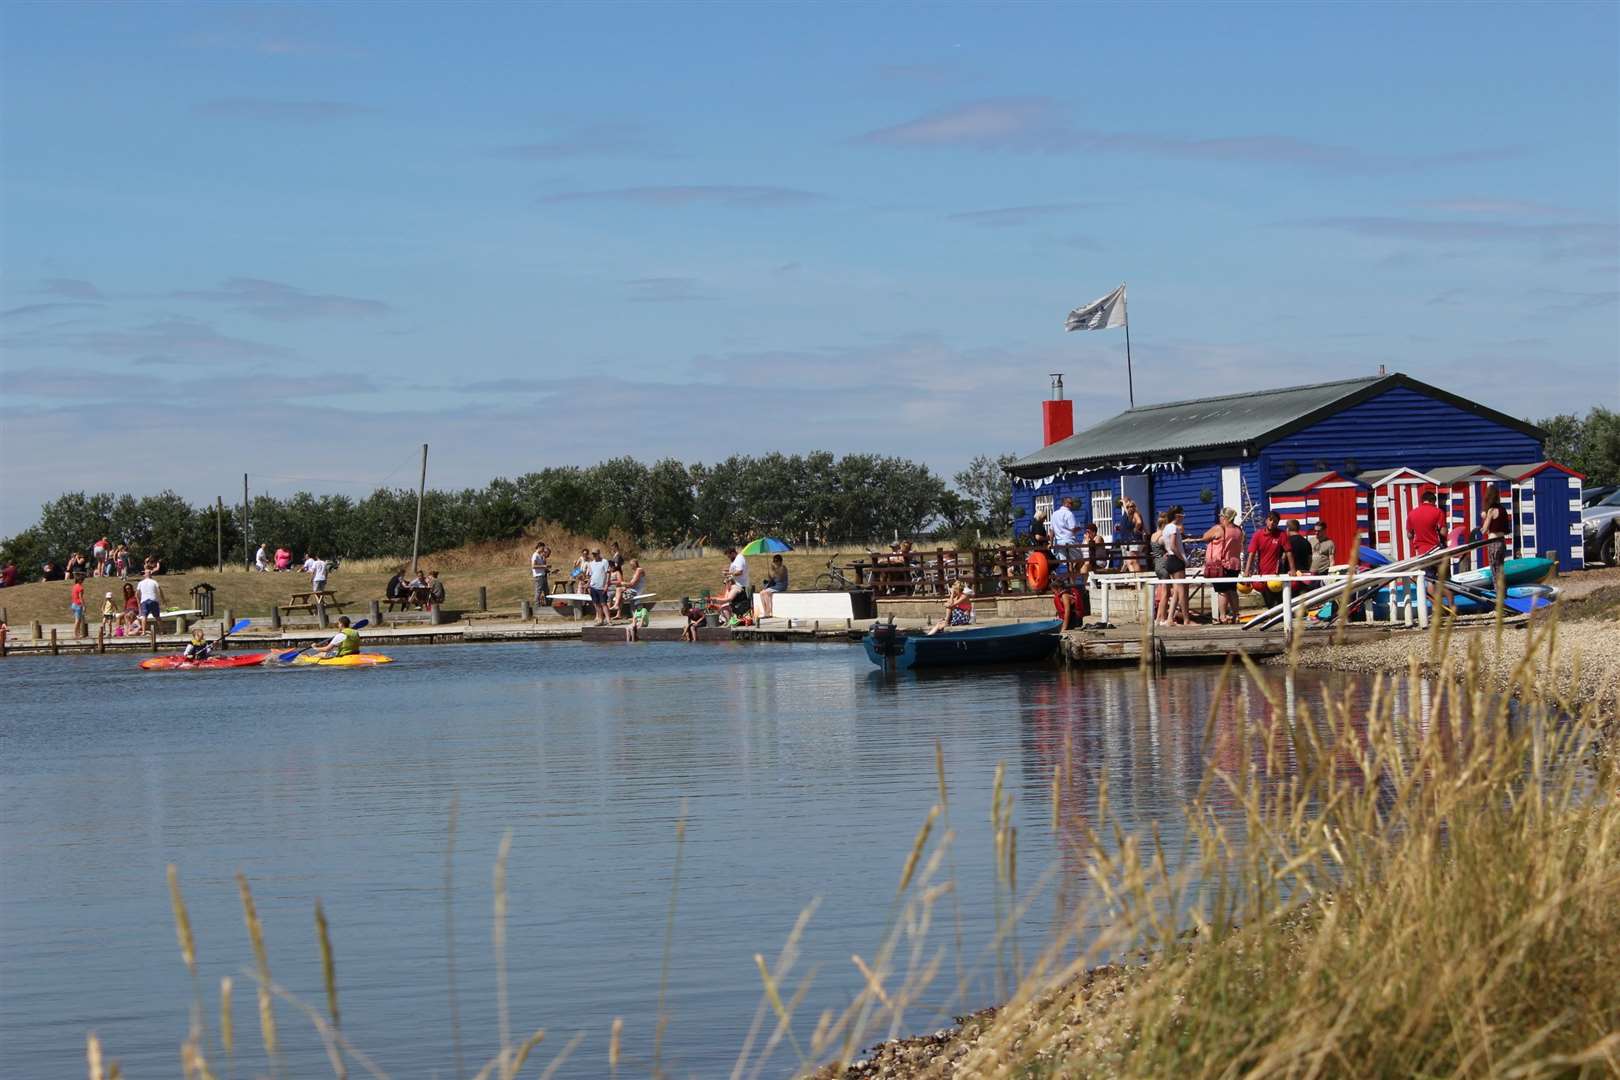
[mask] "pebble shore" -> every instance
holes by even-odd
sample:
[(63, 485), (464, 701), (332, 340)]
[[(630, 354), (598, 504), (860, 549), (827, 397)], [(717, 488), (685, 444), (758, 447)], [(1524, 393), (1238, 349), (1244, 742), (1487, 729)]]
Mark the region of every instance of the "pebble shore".
[[(1483, 664), (1502, 689), (1508, 689), (1533, 640), (1536, 644), (1535, 665), (1559, 696), (1571, 701), (1595, 701), (1612, 710), (1620, 700), (1620, 584), (1613, 584), (1615, 571), (1595, 572), (1556, 607), (1557, 623), (1549, 628), (1546, 615), (1503, 628), (1498, 648), (1496, 627), (1486, 623), (1455, 631), (1447, 644), (1448, 656), (1431, 655), (1431, 640), (1428, 634), (1398, 634), (1382, 639), (1352, 643), (1313, 645), (1301, 649), (1297, 656), (1298, 666), (1356, 672), (1406, 673), (1415, 655), (1424, 674), (1435, 674), (1447, 661), (1454, 671), (1466, 664), (1469, 653), (1477, 648)], [(1273, 657), (1266, 664), (1286, 665), (1287, 657)]]

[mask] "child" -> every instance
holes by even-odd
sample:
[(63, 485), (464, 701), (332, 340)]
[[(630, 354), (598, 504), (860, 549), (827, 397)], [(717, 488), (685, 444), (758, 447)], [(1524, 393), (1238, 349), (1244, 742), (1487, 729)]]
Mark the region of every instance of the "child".
[(959, 579), (952, 583), (947, 600), (946, 616), (933, 625), (927, 632), (928, 635), (938, 634), (949, 626), (966, 626), (972, 623), (973, 611), (971, 598), (974, 591)]
[(199, 628), (193, 628), (190, 641), (185, 648), (182, 655), (185, 660), (191, 662), (200, 662), (209, 658), (213, 647), (206, 641), (203, 631)]
[(114, 604), (114, 594), (109, 590), (105, 595), (102, 611), (102, 624), (101, 631), (104, 636), (113, 633), (118, 623), (120, 609)]
[(693, 604), (690, 600), (683, 601), (682, 614), (687, 618), (682, 633), (683, 640), (696, 642), (698, 638), (697, 631), (706, 622), (707, 616), (706, 606), (701, 604)]

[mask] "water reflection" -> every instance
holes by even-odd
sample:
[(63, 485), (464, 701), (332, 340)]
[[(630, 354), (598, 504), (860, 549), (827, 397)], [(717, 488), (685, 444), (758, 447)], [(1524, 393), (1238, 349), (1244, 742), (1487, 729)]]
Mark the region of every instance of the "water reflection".
[[(1025, 885), (1052, 871), (1056, 911), (1085, 898), (1087, 837), (1104, 783), (1113, 814), (1134, 834), (1156, 828), (1172, 860), (1191, 855), (1181, 806), (1199, 790), (1206, 760), (1275, 788), (1294, 770), (1288, 728), (1314, 721), (1336, 681), (1305, 673), (1262, 689), (1213, 667), (1144, 673), (1030, 667), (939, 676), (881, 675), (847, 646), (556, 645), (403, 650), (402, 663), (374, 672), (228, 673), (217, 679), (142, 675), (120, 656), (0, 664), (0, 698), (14, 705), (0, 720), (0, 957), (0, 1046), (11, 1075), (72, 1076), (82, 1069), (83, 1033), (94, 1027), (132, 1076), (171, 1073), (192, 990), (176, 955), (162, 867), (178, 862), (192, 907), (206, 986), (249, 958), (231, 876), (240, 868), (255, 882), (277, 980), (311, 1001), (321, 994), (308, 917), (318, 895), (333, 923), (348, 1036), (397, 1074), (450, 1075), (443, 870), (450, 798), (461, 804), (453, 919), (464, 1043), (486, 1049), (495, 1043), (488, 872), (501, 833), (511, 828), (511, 990), (514, 1025), (589, 1036), (562, 1075), (600, 1076), (611, 1018), (626, 1017), (626, 1055), (645, 1064), (650, 1050), (680, 806), (688, 808), (663, 1061), (677, 1073), (727, 1073), (759, 998), (753, 953), (772, 954), (807, 901), (822, 900), (800, 964), (822, 970), (801, 1015), (841, 1007), (860, 983), (848, 960), (880, 939), (905, 853), (936, 795), (935, 740), (946, 764), (970, 998), (956, 1007), (987, 1003), (995, 989), (987, 954), (997, 900), (989, 805), (993, 769), (1005, 761)], [(325, 1068), (320, 1046), (294, 1018), (282, 1017), (291, 1074)], [(1442, 726), (1444, 709), (1421, 689), (1417, 707)], [(1403, 710), (1410, 687), (1400, 680), (1383, 688)], [(1211, 805), (1235, 818), (1233, 798), (1217, 789)], [(1334, 766), (1359, 775), (1360, 763), (1348, 752)], [(1022, 932), (1028, 956), (1042, 921)]]

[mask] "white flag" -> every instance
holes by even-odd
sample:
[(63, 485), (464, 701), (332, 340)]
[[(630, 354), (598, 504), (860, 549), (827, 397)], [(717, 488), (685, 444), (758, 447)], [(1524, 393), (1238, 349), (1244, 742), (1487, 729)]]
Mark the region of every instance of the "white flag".
[(1126, 322), (1126, 288), (1124, 284), (1104, 297), (1070, 312), (1065, 325), (1068, 331), (1083, 330), (1098, 330), (1124, 326)]

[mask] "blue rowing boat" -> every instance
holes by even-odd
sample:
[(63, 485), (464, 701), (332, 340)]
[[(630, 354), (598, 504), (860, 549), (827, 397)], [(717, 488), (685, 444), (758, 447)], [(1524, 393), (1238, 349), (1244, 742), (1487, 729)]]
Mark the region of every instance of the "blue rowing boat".
[(1061, 622), (1053, 619), (1025, 623), (944, 631), (935, 635), (900, 630), (891, 623), (875, 623), (862, 639), (869, 658), (874, 664), (899, 670), (1015, 662), (1048, 659), (1057, 647)]

